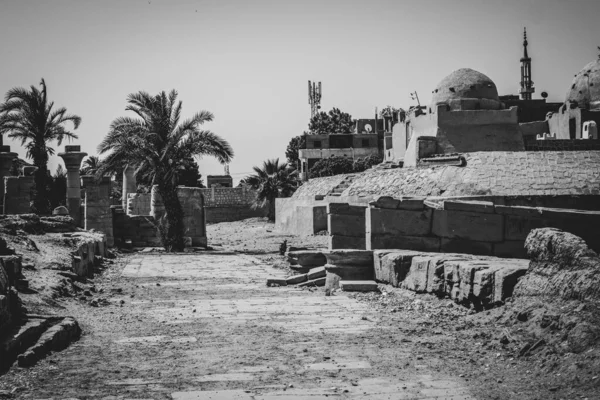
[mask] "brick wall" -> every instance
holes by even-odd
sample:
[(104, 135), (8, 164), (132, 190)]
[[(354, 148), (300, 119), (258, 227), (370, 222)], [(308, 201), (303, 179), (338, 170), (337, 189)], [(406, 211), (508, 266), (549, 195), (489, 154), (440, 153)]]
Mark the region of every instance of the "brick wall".
[(366, 228), (366, 248), (371, 250), (380, 249), (402, 249), (431, 252), (460, 253), (516, 258), (525, 258), (524, 242), (531, 229), (546, 227), (558, 228), (582, 237), (593, 250), (600, 251), (600, 233), (594, 227), (600, 223), (600, 212), (592, 211), (495, 205), (491, 202), (475, 201), (445, 201), (442, 206), (428, 205), (421, 199), (396, 200), (389, 197), (383, 197), (371, 203), (365, 214)]
[(600, 150), (600, 140), (564, 139), (558, 139), (556, 140), (528, 140), (525, 144), (526, 151), (577, 151), (596, 150)]
[(5, 189), (3, 201), (3, 214), (24, 214), (31, 213), (30, 204), (31, 196), (31, 192), (34, 187), (34, 176), (13, 176), (4, 178), (4, 185)]

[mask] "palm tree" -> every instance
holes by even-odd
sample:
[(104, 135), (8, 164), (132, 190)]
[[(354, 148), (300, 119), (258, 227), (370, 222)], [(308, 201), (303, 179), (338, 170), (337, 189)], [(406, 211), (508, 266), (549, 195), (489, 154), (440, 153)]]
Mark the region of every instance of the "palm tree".
[(6, 94), (4, 103), (0, 105), (0, 135), (8, 134), (9, 138), (18, 139), (27, 151), (27, 157), (33, 159), (33, 163), (37, 168), (34, 174), (35, 186), (35, 191), (32, 208), (34, 212), (44, 214), (49, 212), (48, 192), (46, 183), (48, 174), (47, 167), (49, 156), (54, 154), (54, 149), (48, 144), (56, 140), (59, 147), (64, 139), (76, 139), (76, 135), (65, 128), (66, 122), (72, 122), (75, 131), (79, 126), (82, 120), (79, 116), (68, 114), (66, 108), (62, 107), (53, 110), (54, 102), (49, 102), (47, 98), (47, 88), (43, 78), (40, 83), (41, 91), (32, 85), (29, 90), (22, 88), (12, 88)]
[(126, 164), (135, 165), (138, 171), (149, 170), (152, 184), (157, 185), (159, 194), (162, 198), (165, 208), (165, 214), (157, 224), (162, 243), (167, 251), (182, 251), (184, 246), (183, 237), (184, 230), (183, 221), (183, 211), (177, 195), (177, 172), (186, 157), (208, 155), (215, 157), (222, 164), (230, 162), (234, 153), (228, 142), (210, 131), (199, 129), (200, 125), (213, 120), (213, 115), (207, 111), (201, 111), (192, 117), (180, 123), (182, 103), (177, 101), (177, 92), (173, 90), (167, 95), (164, 91), (154, 96), (142, 91), (128, 95), (126, 111), (133, 111), (139, 118), (119, 117), (112, 122), (108, 133), (98, 147), (99, 154), (107, 154), (97, 172), (97, 177), (109, 172), (117, 171)]
[(244, 179), (243, 183), (247, 184), (257, 191), (255, 207), (261, 207), (268, 206), (268, 219), (272, 221), (275, 219), (275, 198), (284, 197), (289, 197), (298, 188), (297, 171), (290, 169), (286, 163), (279, 164), (279, 158), (275, 159), (264, 161), (262, 167), (253, 167), (256, 174), (250, 176)]
[(95, 175), (100, 165), (100, 161), (98, 156), (88, 156), (84, 161), (80, 170), (80, 175)]

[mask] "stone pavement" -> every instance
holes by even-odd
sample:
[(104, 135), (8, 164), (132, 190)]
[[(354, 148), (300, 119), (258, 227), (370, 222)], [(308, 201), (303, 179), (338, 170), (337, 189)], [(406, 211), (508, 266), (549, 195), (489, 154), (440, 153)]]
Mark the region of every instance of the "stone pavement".
[(247, 400), (395, 399), (473, 399), (461, 379), (436, 372), (442, 360), (426, 359), (395, 341), (377, 339), (398, 337), (402, 334), (379, 325), (367, 306), (341, 293), (326, 298), (322, 290), (312, 291), (290, 287), (272, 288), (265, 287), (265, 279), (278, 271), (255, 258), (241, 254), (215, 252), (180, 255), (137, 254), (130, 257), (119, 281), (123, 286), (123, 307), (96, 309), (103, 314), (82, 322), (85, 334), (81, 340), (56, 356), (58, 378), (70, 379), (61, 393), (54, 393), (41, 382), (38, 394), (45, 397), (112, 398)]

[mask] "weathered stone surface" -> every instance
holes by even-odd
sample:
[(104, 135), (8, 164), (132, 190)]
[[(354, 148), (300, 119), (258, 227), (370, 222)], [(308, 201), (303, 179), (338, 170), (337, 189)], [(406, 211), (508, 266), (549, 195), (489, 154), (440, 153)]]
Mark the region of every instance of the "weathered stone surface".
[(450, 239), (442, 238), (441, 241), (441, 247), (440, 245), (441, 252), (448, 253), (460, 253), (478, 255), (492, 255), (493, 251), (493, 244), (491, 243), (482, 242), (471, 240), (454, 239)]
[(440, 251), (440, 247), (441, 239), (436, 237), (412, 236), (400, 236), (380, 235), (368, 234), (366, 238), (366, 246), (368, 250), (385, 249), (401, 249), (428, 252), (436, 252)]
[(320, 286), (325, 286), (326, 281), (326, 277), (323, 277), (319, 278), (311, 280), (298, 284), (299, 287), (306, 287), (317, 286), (322, 287)]
[(301, 283), (307, 280), (307, 274), (298, 274), (300, 275), (295, 275), (287, 278), (286, 281), (288, 285), (292, 285), (296, 284)]
[(600, 300), (600, 258), (597, 253), (590, 249), (583, 239), (567, 232), (552, 228), (534, 229), (526, 240), (525, 245), (531, 261), (528, 273), (518, 281), (514, 292), (515, 296), (559, 296), (565, 299)]
[(489, 268), (489, 264), (485, 262), (469, 261), (459, 262), (458, 273), (460, 279), (459, 286), (459, 292), (455, 299), (461, 302), (468, 303), (472, 302), (473, 290), (473, 283), (474, 277), (476, 272), (482, 270)]
[(425, 292), (427, 287), (428, 270), (431, 257), (423, 256), (415, 256), (412, 260), (410, 269), (403, 282), (401, 286), (403, 288), (417, 292)]
[(367, 215), (366, 231), (376, 235), (409, 236), (425, 236), (431, 234), (431, 224), (432, 210), (428, 209), (420, 211), (397, 210), (374, 208), (368, 208)]
[(286, 278), (276, 277), (268, 277), (266, 282), (267, 286), (287, 286), (288, 283), (287, 282)]
[(310, 267), (323, 266), (327, 262), (325, 257), (321, 251), (309, 250), (299, 250), (295, 251), (291, 251), (287, 253), (287, 257), (289, 262), (293, 265), (300, 265), (304, 267)]
[(56, 207), (52, 212), (52, 215), (69, 215), (69, 211), (66, 207), (62, 206), (58, 206), (60, 207)]
[(336, 265), (344, 265), (365, 266), (367, 265), (372, 267), (373, 263), (373, 252), (368, 250), (342, 249), (337, 250), (332, 250), (324, 253), (327, 260), (327, 264)]
[(346, 291), (355, 291), (362, 292), (377, 291), (378, 289), (377, 283), (374, 281), (343, 281), (343, 280), (339, 282), (341, 290)]
[(494, 214), (494, 203), (486, 201), (464, 200), (445, 200), (444, 203), (444, 210), (455, 211), (463, 211), (472, 212), (485, 213)]
[(458, 211), (434, 210), (433, 223), (432, 231), (434, 235), (446, 238), (459, 239), (466, 239), (475, 241), (490, 242), (500, 242), (504, 240), (504, 218), (500, 215)]
[(324, 266), (320, 267), (318, 267), (310, 269), (306, 276), (307, 276), (307, 280), (314, 280), (318, 278), (325, 277), (326, 275), (326, 270)]
[(364, 264), (345, 264), (337, 265), (327, 264), (325, 265), (326, 273), (326, 287), (330, 289), (338, 288), (340, 280), (352, 281), (372, 280), (374, 276), (373, 269), (373, 262), (371, 258), (371, 262)]
[(380, 196), (374, 201), (369, 203), (369, 205), (376, 208), (391, 209), (395, 209), (410, 210), (419, 211), (424, 209), (424, 198), (406, 198), (396, 199), (389, 196)]
[(365, 215), (346, 215), (328, 214), (328, 222), (327, 229), (330, 235), (335, 235), (354, 236), (364, 238), (365, 234)]
[(341, 249), (366, 249), (366, 241), (365, 237), (348, 236), (342, 235), (334, 235), (329, 237), (328, 247), (330, 250)]
[(517, 216), (529, 218), (540, 218), (542, 213), (540, 208), (536, 207), (512, 206), (499, 205), (495, 205), (494, 207), (496, 214), (506, 215)]
[(538, 218), (516, 216), (510, 215), (505, 215), (505, 230), (504, 234), (505, 240), (510, 241), (520, 240), (524, 241), (532, 230), (543, 227), (543, 226), (547, 225), (542, 219)]
[(390, 284), (395, 287), (399, 287), (406, 277), (410, 269), (413, 257), (422, 254), (418, 252), (406, 251), (401, 251), (385, 254), (381, 258), (377, 257), (375, 259), (381, 260), (373, 265), (375, 265), (375, 279), (376, 281)]

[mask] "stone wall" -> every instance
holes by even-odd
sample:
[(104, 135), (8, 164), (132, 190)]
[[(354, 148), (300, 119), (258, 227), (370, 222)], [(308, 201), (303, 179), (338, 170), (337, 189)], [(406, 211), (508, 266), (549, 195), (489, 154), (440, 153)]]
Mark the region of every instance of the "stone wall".
[(18, 298), (16, 292), (11, 288), (15, 286), (17, 280), (21, 275), (21, 256), (0, 256), (0, 332), (3, 332), (10, 324), (15, 313), (15, 309), (18, 305)]
[(184, 236), (191, 239), (190, 246), (207, 246), (207, 242), (204, 201), (204, 198), (200, 189), (191, 187), (178, 187), (178, 195), (184, 214)]
[(153, 216), (128, 215), (118, 206), (111, 206), (113, 223), (113, 229), (115, 244), (119, 246), (126, 246), (129, 242), (134, 247), (154, 247), (161, 246), (160, 238), (158, 237), (155, 220)]
[(85, 229), (98, 231), (104, 233), (106, 237), (106, 242), (109, 247), (114, 246), (114, 239), (112, 213), (110, 209), (111, 203), (110, 195), (111, 189), (111, 182), (109, 177), (104, 177), (98, 183), (93, 176), (83, 176), (82, 179), (85, 194), (84, 213), (83, 220)]
[(582, 237), (592, 249), (600, 249), (600, 233), (594, 228), (600, 221), (600, 211), (590, 211), (495, 205), (491, 202), (473, 201), (455, 201), (447, 200), (441, 203), (431, 203), (422, 199), (408, 199), (398, 200), (383, 196), (366, 208), (366, 248), (371, 250), (380, 249), (402, 249), (431, 252), (462, 253), (513, 258), (525, 258), (524, 242), (527, 236), (534, 228), (551, 227), (563, 229)]
[(563, 139), (561, 140), (532, 140), (526, 141), (525, 145), (526, 151), (591, 151), (589, 150), (595, 151), (600, 150), (600, 140), (588, 139)]
[(319, 201), (307, 199), (276, 198), (276, 228), (279, 232), (297, 235), (312, 235), (316, 233), (327, 229), (327, 220), (326, 203), (323, 201)]
[(366, 249), (365, 238), (365, 211), (366, 207), (363, 205), (351, 205), (347, 203), (331, 203), (327, 205), (327, 228), (329, 235), (329, 242), (328, 246), (329, 250), (338, 249)]
[(30, 205), (31, 197), (31, 192), (34, 187), (34, 176), (13, 176), (4, 178), (4, 187), (5, 187), (3, 203), (3, 214), (24, 214), (31, 213)]
[(79, 276), (86, 277), (93, 277), (95, 272), (95, 267), (99, 266), (103, 259), (107, 254), (106, 250), (108, 245), (106, 240), (106, 236), (98, 233), (82, 232), (66, 234), (77, 240), (72, 256), (72, 271)]
[(129, 193), (127, 196), (127, 215), (150, 215), (151, 193)]

